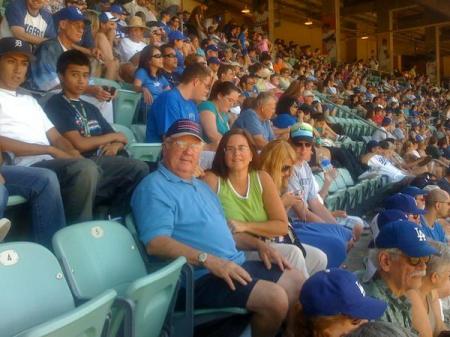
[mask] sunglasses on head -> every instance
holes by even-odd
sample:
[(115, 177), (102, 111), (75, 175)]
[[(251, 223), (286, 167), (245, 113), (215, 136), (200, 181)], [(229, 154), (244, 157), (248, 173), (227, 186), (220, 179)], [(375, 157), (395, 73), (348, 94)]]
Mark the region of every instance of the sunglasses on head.
[(312, 147), (312, 143), (304, 142), (298, 142), (294, 143), (294, 146), (297, 147), (310, 148)]

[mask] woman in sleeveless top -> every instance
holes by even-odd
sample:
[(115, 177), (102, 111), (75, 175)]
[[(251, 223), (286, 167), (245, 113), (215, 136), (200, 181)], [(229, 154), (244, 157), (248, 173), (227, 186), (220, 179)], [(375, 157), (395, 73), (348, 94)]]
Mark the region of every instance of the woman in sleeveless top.
[(250, 135), (242, 129), (232, 129), (223, 136), (220, 142), (213, 162), (211, 171), (207, 172), (204, 179), (217, 194), (220, 200), (230, 227), (238, 244), (249, 247), (253, 252), (247, 253), (247, 258), (251, 260), (260, 259), (269, 267), (272, 263), (278, 264), (281, 269), (290, 266), (302, 271), (306, 278), (312, 273), (325, 268), (325, 264), (314, 261), (307, 268), (302, 251), (296, 245), (277, 242), (279, 238), (285, 236), (288, 232), (288, 219), (281, 200), (270, 176), (265, 172), (257, 170), (258, 164), (258, 156)]
[(420, 337), (437, 337), (443, 331), (449, 330), (443, 320), (440, 307), (439, 298), (449, 297), (450, 293), (450, 249), (447, 244), (433, 241), (431, 243), (439, 252), (440, 256), (431, 256), (430, 260), (427, 264), (426, 275), (422, 280), (422, 286), (418, 289), (412, 289), (406, 293), (412, 305), (412, 321), (414, 329), (418, 332)]

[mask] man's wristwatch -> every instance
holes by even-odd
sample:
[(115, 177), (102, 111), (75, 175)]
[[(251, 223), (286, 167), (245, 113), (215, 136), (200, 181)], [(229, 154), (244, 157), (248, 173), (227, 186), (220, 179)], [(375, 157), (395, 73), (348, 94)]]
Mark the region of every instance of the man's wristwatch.
[(208, 257), (208, 254), (205, 252), (200, 252), (197, 257), (197, 259), (199, 263), (199, 264), (203, 266), (205, 263)]

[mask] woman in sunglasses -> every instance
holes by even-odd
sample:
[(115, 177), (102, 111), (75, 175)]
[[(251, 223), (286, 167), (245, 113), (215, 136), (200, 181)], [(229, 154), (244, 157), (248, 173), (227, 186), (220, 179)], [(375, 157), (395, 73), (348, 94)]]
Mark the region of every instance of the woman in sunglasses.
[(164, 76), (159, 73), (163, 66), (162, 54), (159, 48), (149, 45), (141, 51), (138, 68), (135, 74), (134, 85), (136, 91), (143, 93), (143, 102), (149, 107), (153, 102), (164, 90), (170, 90), (170, 85)]
[(433, 255), (427, 258), (426, 276), (422, 280), (422, 284), (420, 288), (407, 291), (407, 295), (412, 305), (412, 322), (413, 326), (419, 333), (420, 337), (430, 337), (437, 336), (443, 331), (449, 330), (443, 320), (440, 307), (439, 298), (445, 297), (449, 296), (450, 284), (449, 280), (450, 276), (450, 250), (447, 244), (434, 241), (430, 243), (439, 251), (439, 255)]
[(313, 261), (313, 254), (307, 254), (311, 263), (306, 263), (302, 251), (297, 245), (281, 243), (279, 238), (288, 234), (288, 221), (286, 213), (273, 181), (266, 172), (258, 170), (258, 154), (250, 136), (245, 130), (236, 128), (224, 134), (220, 142), (210, 171), (206, 172), (204, 180), (217, 194), (222, 205), (230, 228), (239, 247), (244, 248), (247, 252), (247, 260), (262, 260), (268, 269), (273, 263), (281, 269), (293, 267), (301, 271), (306, 278), (326, 266), (320, 261)]
[[(352, 245), (352, 232), (341, 225), (324, 223), (324, 221), (309, 210), (305, 201), (307, 197), (304, 190), (293, 192), (288, 191), (289, 182), (294, 171), (294, 166), (297, 161), (297, 154), (289, 142), (281, 139), (277, 139), (267, 144), (260, 154), (260, 169), (268, 173), (272, 178), (283, 203), (286, 212), (293, 218), (301, 219), (304, 222), (295, 221), (294, 232), (307, 251), (306, 261), (308, 262), (309, 253), (308, 247), (320, 250), (328, 257), (327, 262), (329, 267), (338, 267), (345, 259), (347, 255), (347, 249)], [(308, 146), (309, 143), (305, 142), (301, 146)]]

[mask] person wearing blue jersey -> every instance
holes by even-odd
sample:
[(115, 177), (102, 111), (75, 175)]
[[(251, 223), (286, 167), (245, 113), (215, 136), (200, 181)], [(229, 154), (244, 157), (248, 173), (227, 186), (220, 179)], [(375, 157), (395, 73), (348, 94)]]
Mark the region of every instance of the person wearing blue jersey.
[(210, 70), (206, 66), (199, 64), (192, 64), (185, 69), (180, 80), (180, 84), (175, 88), (171, 90), (162, 92), (159, 96), (153, 103), (151, 108), (147, 116), (146, 141), (150, 143), (159, 142), (163, 142), (163, 137), (169, 127), (178, 119), (188, 119), (194, 121), (199, 122), (199, 114), (195, 101), (203, 101), (207, 98), (211, 82)]

